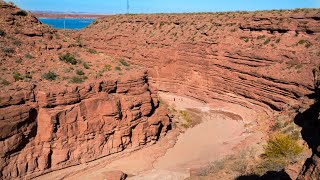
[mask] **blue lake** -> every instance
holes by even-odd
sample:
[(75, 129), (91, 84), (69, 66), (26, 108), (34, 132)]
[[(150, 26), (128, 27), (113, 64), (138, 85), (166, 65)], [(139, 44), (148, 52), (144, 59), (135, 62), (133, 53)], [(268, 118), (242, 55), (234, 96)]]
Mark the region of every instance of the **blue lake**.
[(44, 24), (46, 24), (54, 28), (65, 29), (63, 28), (68, 29), (78, 30), (83, 28), (87, 26), (92, 23), (95, 19), (75, 18), (37, 18)]

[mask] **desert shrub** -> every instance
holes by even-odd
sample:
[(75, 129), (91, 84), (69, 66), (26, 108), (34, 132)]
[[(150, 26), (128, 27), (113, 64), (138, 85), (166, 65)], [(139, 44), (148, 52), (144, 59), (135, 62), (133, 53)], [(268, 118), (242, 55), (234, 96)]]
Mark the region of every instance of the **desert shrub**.
[(274, 131), (280, 130), (283, 126), (281, 122), (277, 121), (276, 121), (272, 127), (271, 125), (271, 130)]
[(297, 140), (295, 140), (291, 137), (287, 135), (281, 133), (277, 133), (273, 135), (272, 135), (270, 139), (268, 140), (267, 144), (264, 149), (265, 149), (265, 154), (267, 159), (278, 158), (291, 158), (298, 155), (303, 151), (303, 147), (298, 144)]
[(93, 49), (88, 49), (87, 51), (92, 54), (97, 54), (97, 51)]
[(225, 161), (227, 160), (223, 159), (222, 160), (218, 160), (211, 163), (210, 164), (208, 167), (208, 170), (206, 170), (210, 173), (216, 173), (220, 171), (225, 168)]
[(80, 36), (77, 36), (76, 38), (77, 46), (82, 47), (83, 46), (82, 41)]
[(16, 15), (23, 16), (27, 16), (28, 14), (29, 13), (24, 10), (21, 10), (17, 12)]
[(84, 82), (87, 78), (86, 76), (75, 76), (71, 77), (69, 82), (72, 83), (80, 83)]
[(13, 45), (18, 46), (19, 46), (23, 43), (19, 40), (15, 39), (12, 41)]
[(265, 35), (260, 35), (256, 38), (259, 39), (264, 39), (265, 37)]
[(83, 66), (85, 69), (89, 69), (90, 67), (88, 63), (84, 62), (83, 65)]
[(80, 69), (80, 70), (78, 69), (77, 71), (76, 69), (76, 74), (81, 76), (82, 75), (86, 74)]
[(60, 61), (61, 61), (65, 62), (69, 64), (76, 65), (78, 62), (74, 56), (75, 55), (73, 55), (68, 52), (67, 53), (62, 55), (60, 53), (59, 57)]
[(129, 63), (124, 60), (125, 59), (120, 59), (119, 62), (124, 66), (129, 66)]
[(247, 42), (246, 43), (250, 40), (246, 37), (242, 39), (245, 41), (243, 42)]
[(280, 42), (280, 38), (278, 38), (277, 40), (276, 38), (276, 43), (279, 43)]
[(186, 128), (190, 127), (192, 122), (192, 118), (191, 117), (187, 111), (180, 111), (180, 117), (186, 122), (182, 124), (182, 125)]
[[(108, 71), (112, 70), (112, 66), (108, 64), (106, 64), (103, 69), (103, 71)], [(120, 70), (121, 70), (121, 69), (120, 68)]]
[(23, 76), (18, 72), (13, 72), (13, 77), (15, 81), (23, 80)]
[(14, 61), (19, 64), (22, 63), (22, 59), (20, 58), (18, 58)]
[(9, 47), (2, 47), (2, 51), (7, 54), (13, 54), (15, 52), (13, 48)]
[(264, 45), (268, 44), (270, 42), (270, 38), (269, 38), (264, 41)]
[(164, 22), (160, 22), (160, 27), (162, 27), (165, 23)]
[(229, 31), (231, 32), (235, 32), (237, 30), (234, 28)]
[(5, 30), (4, 32), (1, 28), (0, 31), (0, 36), (5, 36), (6, 35)]
[(49, 72), (42, 75), (42, 79), (43, 78), (50, 81), (54, 81), (57, 77), (56, 73), (52, 71), (49, 71)]
[(302, 39), (303, 40), (299, 40), (297, 44), (297, 45), (300, 44), (300, 45), (305, 43), (306, 41)]
[(27, 53), (26, 55), (25, 53), (25, 58), (30, 59), (34, 58), (31, 54)]
[(116, 68), (115, 66), (115, 70), (120, 71), (121, 71), (121, 69), (118, 65)]
[(248, 170), (253, 174), (262, 175), (266, 173), (268, 171), (281, 171), (287, 164), (287, 163), (283, 158), (277, 159), (279, 158), (273, 158), (271, 159), (267, 159), (262, 161), (256, 166), (251, 168), (251, 170)]
[(10, 82), (4, 79), (0, 79), (1, 85), (7, 86), (11, 84)]

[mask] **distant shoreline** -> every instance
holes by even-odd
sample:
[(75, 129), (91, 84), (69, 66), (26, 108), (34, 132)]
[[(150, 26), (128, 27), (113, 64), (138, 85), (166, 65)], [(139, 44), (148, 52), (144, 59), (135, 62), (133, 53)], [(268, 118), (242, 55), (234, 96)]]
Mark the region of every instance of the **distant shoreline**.
[(61, 13), (54, 13), (38, 12), (32, 12), (36, 17), (41, 18), (73, 18), (94, 19), (110, 15), (108, 14), (88, 14), (82, 13), (84, 14), (78, 13), (80, 14), (75, 14), (65, 13), (67, 14)]

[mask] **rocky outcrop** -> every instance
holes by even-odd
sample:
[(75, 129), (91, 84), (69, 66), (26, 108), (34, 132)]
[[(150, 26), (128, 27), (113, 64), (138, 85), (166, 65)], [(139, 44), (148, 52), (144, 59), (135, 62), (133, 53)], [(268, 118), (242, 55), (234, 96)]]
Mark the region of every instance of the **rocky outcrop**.
[(159, 106), (156, 93), (150, 90), (147, 80), (147, 73), (137, 73), (118, 80), (106, 80), (80, 85), (76, 85), (66, 89), (43, 91), (36, 88), (23, 92), (19, 96), (1, 97), (0, 122), (0, 133), (1, 179), (5, 179), (21, 177), (32, 177), (47, 172), (90, 161), (131, 148), (136, 148), (149, 143), (155, 142), (160, 137), (166, 134), (170, 127), (170, 119), (166, 114), (166, 110)]
[[(312, 67), (319, 62), (319, 19), (320, 15), (318, 10), (299, 10), (295, 11), (275, 11), (220, 13), (188, 14), (124, 15), (109, 16), (97, 20), (94, 24), (80, 32), (86, 44), (98, 50), (115, 56), (124, 58), (134, 64), (147, 67), (150, 73), (150, 82), (161, 91), (168, 91), (193, 97), (208, 102), (212, 99), (218, 99), (243, 105), (252, 108), (261, 108), (267, 110), (280, 110), (288, 104), (294, 106), (299, 105), (299, 98), (312, 92), (313, 87), (312, 80)], [(246, 98), (251, 103), (244, 103), (241, 98)]]

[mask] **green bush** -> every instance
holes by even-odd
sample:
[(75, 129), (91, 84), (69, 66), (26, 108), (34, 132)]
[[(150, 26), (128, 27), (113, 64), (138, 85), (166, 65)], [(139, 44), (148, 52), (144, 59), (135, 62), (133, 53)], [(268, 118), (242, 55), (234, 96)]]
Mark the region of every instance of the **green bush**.
[(256, 38), (259, 39), (264, 39), (265, 37), (265, 35), (260, 35)]
[(61, 61), (65, 62), (69, 64), (76, 65), (78, 62), (74, 56), (68, 52), (66, 54), (62, 55), (60, 53), (59, 57), (60, 61)]
[(83, 65), (83, 66), (85, 69), (89, 69), (90, 67), (88, 63), (84, 62)]
[(2, 81), (0, 81), (2, 85), (7, 86), (11, 84), (10, 82), (4, 79), (0, 79)]
[(49, 71), (49, 72), (42, 75), (43, 78), (50, 81), (54, 81), (57, 77), (56, 73), (52, 71)]
[[(106, 64), (103, 69), (103, 71), (108, 71), (112, 70), (112, 66), (108, 64)], [(121, 69), (120, 68), (120, 70), (121, 70)]]
[(88, 49), (87, 51), (92, 54), (97, 54), (97, 51), (93, 49)]
[(18, 72), (13, 72), (13, 77), (15, 81), (23, 80), (23, 79), (22, 75)]
[(19, 64), (22, 63), (22, 59), (18, 58), (14, 61)]
[(31, 54), (27, 53), (26, 55), (25, 53), (25, 58), (30, 59), (34, 58)]
[(160, 25), (158, 26), (162, 27), (165, 23), (164, 22), (160, 22)]
[(69, 82), (72, 83), (80, 83), (84, 82), (87, 78), (86, 76), (75, 76), (71, 77), (71, 78)]
[(115, 66), (115, 70), (120, 71), (121, 71), (121, 69), (118, 65), (116, 68)]
[(7, 54), (13, 54), (15, 52), (13, 48), (9, 47), (2, 47), (2, 51)]
[(265, 40), (264, 45), (268, 44), (270, 42), (270, 38), (269, 38)]
[(307, 41), (303, 40), (299, 40), (297, 44), (301, 44), (300, 45), (305, 43)]
[(186, 128), (190, 127), (192, 122), (192, 118), (191, 117), (187, 111), (180, 111), (180, 117), (186, 122), (182, 124), (184, 125), (183, 126)]
[(86, 74), (81, 70), (76, 70), (76, 74), (81, 76), (82, 75)]
[(16, 13), (16, 14), (20, 16), (27, 16), (28, 14), (29, 13), (23, 10), (21, 10)]
[(278, 158), (291, 158), (298, 155), (303, 151), (303, 147), (298, 144), (297, 140), (295, 140), (291, 137), (287, 135), (280, 133), (276, 133), (276, 134), (271, 136), (271, 137), (268, 141), (266, 146), (265, 147), (265, 154), (267, 159)]
[(276, 41), (276, 43), (279, 43), (280, 42), (280, 38), (279, 37)]
[(120, 59), (119, 62), (124, 66), (129, 66), (129, 65), (124, 59)]

